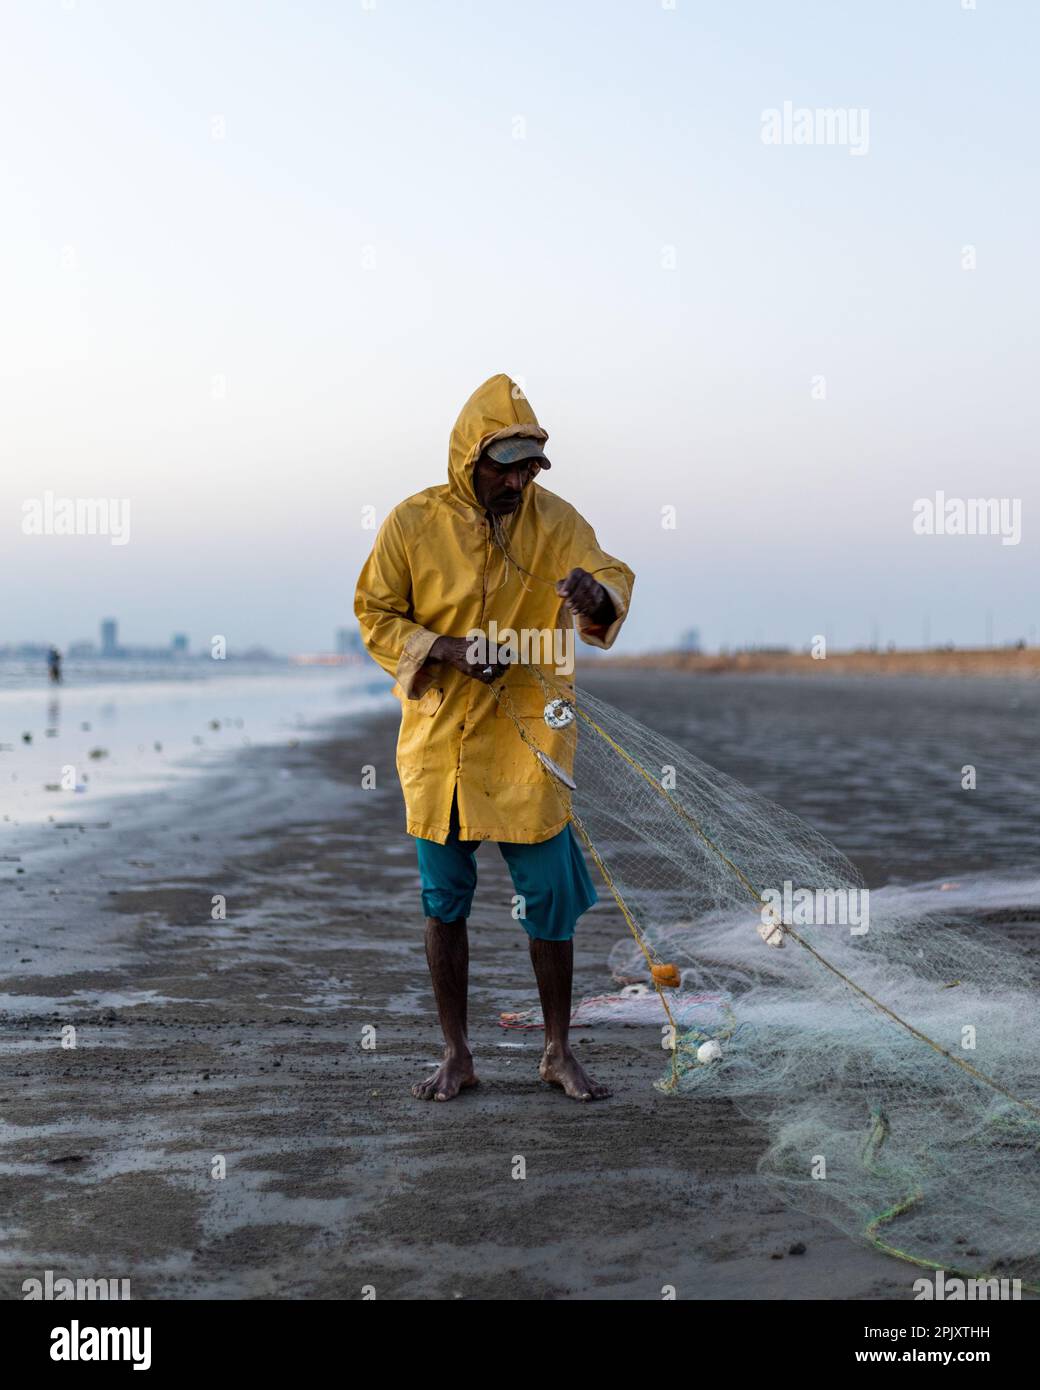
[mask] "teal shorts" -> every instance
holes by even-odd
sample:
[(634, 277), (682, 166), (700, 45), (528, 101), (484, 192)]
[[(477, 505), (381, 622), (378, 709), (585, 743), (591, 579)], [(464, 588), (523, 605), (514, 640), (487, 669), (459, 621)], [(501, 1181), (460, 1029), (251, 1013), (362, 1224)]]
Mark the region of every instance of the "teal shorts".
[[(573, 829), (569, 823), (556, 836), (538, 844), (499, 842), (499, 848), (509, 869), (522, 916), (518, 919), (531, 938), (565, 942), (573, 937), (576, 920), (598, 900)], [(426, 839), (416, 838), (424, 915), (449, 922), (469, 917), (477, 880), (476, 853), (481, 841), (460, 841), (457, 806), (453, 804), (448, 843), (441, 845)]]

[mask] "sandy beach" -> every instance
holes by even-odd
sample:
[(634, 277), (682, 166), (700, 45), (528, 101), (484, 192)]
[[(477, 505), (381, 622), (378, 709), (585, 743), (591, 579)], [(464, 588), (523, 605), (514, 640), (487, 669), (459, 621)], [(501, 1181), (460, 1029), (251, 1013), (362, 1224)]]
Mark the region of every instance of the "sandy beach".
[[(658, 1299), (667, 1284), (682, 1298), (910, 1298), (913, 1271), (784, 1206), (754, 1172), (764, 1135), (727, 1105), (664, 1097), (652, 1088), (666, 1061), (654, 1029), (593, 1027), (575, 1035), (589, 1067), (615, 1090), (610, 1101), (584, 1107), (538, 1081), (536, 1036), (502, 1032), (497, 1015), (535, 1002), (525, 940), (506, 910), (511, 887), (497, 850), (485, 846), (473, 923), (470, 1020), (481, 1086), (449, 1106), (415, 1102), (407, 1089), (439, 1056), (439, 1036), (425, 969), (412, 843), (406, 838), (392, 758), (397, 718), (393, 712), (346, 719), (331, 737), (305, 744), (243, 749), (201, 779), (128, 809), (102, 828), (55, 827), (6, 857), (0, 1036), (6, 1062), (0, 1092), (0, 1296), (19, 1299), (23, 1280), (48, 1270), (75, 1277), (130, 1277), (134, 1298), (359, 1298), (367, 1285), (381, 1298)], [(730, 738), (715, 683), (677, 703), (675, 689), (641, 673), (595, 674), (596, 692), (692, 730), (733, 771), (748, 737)], [(615, 913), (602, 903), (583, 919), (577, 940), (576, 997), (608, 987), (607, 954), (620, 933)], [(827, 779), (808, 775), (795, 798), (832, 835), (857, 814), (815, 796)], [(761, 789), (774, 794), (791, 769), (759, 767)], [(362, 764), (377, 767), (377, 788), (360, 790)], [(936, 855), (927, 825), (916, 842), (925, 858)], [(226, 921), (212, 920), (214, 894), (226, 897)], [(62, 1027), (75, 1026), (75, 1048), (62, 1046)], [(518, 1155), (526, 1161), (526, 1178), (513, 1178)], [(758, 692), (775, 712), (776, 690)]]

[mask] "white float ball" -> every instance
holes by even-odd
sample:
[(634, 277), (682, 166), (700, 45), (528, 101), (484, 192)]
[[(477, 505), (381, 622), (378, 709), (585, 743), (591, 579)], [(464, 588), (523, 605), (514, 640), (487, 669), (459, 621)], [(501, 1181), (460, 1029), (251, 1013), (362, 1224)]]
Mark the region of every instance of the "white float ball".
[(722, 1055), (722, 1048), (718, 1041), (714, 1040), (710, 1040), (703, 1043), (698, 1047), (697, 1054), (697, 1058), (699, 1062), (706, 1064), (714, 1062), (720, 1059)]

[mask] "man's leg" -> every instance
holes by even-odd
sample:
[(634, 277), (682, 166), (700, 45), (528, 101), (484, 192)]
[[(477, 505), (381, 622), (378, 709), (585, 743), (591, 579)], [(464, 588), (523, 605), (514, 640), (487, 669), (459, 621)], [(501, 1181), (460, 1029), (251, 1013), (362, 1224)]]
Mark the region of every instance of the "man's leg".
[(609, 1096), (609, 1089), (592, 1081), (569, 1047), (569, 1025), (572, 1007), (573, 935), (576, 919), (596, 902), (596, 894), (569, 824), (554, 838), (536, 845), (503, 843), (499, 846), (510, 870), (514, 887), (523, 904), (521, 921), (530, 938), (530, 954), (537, 982), (544, 1020), (545, 1046), (539, 1069), (542, 1080), (561, 1087), (569, 1097), (585, 1101)]
[(467, 926), (464, 918), (449, 922), (428, 916), (425, 933), (426, 955), (445, 1044), (445, 1058), (435, 1074), (412, 1086), (412, 1094), (420, 1099), (451, 1100), (461, 1089), (477, 1084), (467, 1032), (468, 963), (469, 959)]
[(475, 853), (479, 843), (459, 840), (457, 805), (453, 802), (446, 845), (419, 838), (416, 842), (424, 911), (426, 915), (425, 949), (445, 1045), (444, 1060), (436, 1072), (411, 1087), (415, 1098), (440, 1101), (453, 1099), (461, 1089), (477, 1084), (467, 1033), (467, 1008), (469, 956), (467, 922), (477, 881)]
[(569, 1023), (572, 1005), (573, 940), (549, 940), (532, 936), (530, 940), (530, 954), (538, 986), (545, 1027), (545, 1047), (538, 1071), (544, 1081), (559, 1086), (572, 1098), (584, 1101), (607, 1097), (610, 1093), (608, 1088), (593, 1081), (571, 1051), (569, 1043)]

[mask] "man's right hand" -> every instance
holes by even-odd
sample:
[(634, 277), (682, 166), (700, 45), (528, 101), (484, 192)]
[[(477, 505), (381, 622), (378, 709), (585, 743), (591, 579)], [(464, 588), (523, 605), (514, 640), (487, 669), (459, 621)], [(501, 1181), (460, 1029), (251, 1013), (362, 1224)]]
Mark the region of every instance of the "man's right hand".
[(489, 685), (501, 676), (507, 668), (504, 663), (471, 660), (473, 646), (468, 639), (442, 636), (436, 639), (428, 654), (427, 661), (442, 661), (468, 676)]

